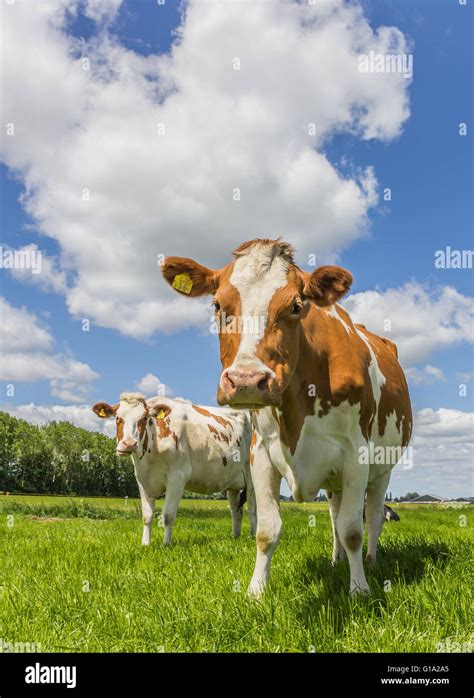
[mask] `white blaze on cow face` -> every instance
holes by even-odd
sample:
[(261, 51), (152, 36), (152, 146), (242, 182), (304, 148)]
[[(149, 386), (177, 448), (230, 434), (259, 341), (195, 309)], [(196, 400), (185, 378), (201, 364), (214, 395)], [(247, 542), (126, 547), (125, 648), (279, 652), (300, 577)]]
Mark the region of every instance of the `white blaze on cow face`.
[(136, 450), (143, 436), (146, 429), (146, 423), (148, 412), (143, 396), (137, 393), (125, 393), (120, 396), (119, 406), (115, 415), (117, 426), (117, 454), (122, 455), (128, 455)]
[(237, 382), (246, 394), (246, 403), (251, 404), (253, 392), (258, 403), (258, 386), (262, 387), (268, 379), (276, 377), (274, 371), (257, 356), (257, 348), (267, 324), (270, 303), (276, 291), (287, 284), (288, 262), (278, 254), (278, 247), (266, 244), (256, 244), (243, 253), (236, 259), (229, 281), (239, 293), (241, 305), (240, 342), (232, 365), (223, 370), (220, 379), (220, 387), (224, 390), (228, 381), (234, 386)]

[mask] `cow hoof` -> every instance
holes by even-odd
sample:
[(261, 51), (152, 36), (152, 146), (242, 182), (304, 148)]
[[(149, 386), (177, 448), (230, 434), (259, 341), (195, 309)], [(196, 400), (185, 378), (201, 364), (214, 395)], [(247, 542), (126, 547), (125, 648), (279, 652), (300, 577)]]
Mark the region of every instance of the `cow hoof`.
[(366, 597), (370, 596), (371, 592), (369, 586), (364, 586), (356, 585), (351, 587), (350, 592), (349, 592), (351, 597)]
[(255, 584), (251, 583), (248, 588), (247, 593), (249, 598), (256, 601), (260, 600), (263, 596), (264, 589), (264, 585), (262, 584)]

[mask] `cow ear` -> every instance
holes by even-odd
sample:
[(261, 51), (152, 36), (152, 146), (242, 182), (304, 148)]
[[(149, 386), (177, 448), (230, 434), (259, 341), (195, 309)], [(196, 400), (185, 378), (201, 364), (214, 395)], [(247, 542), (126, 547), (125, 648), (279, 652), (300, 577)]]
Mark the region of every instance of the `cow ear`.
[(158, 403), (160, 404), (155, 404), (152, 409), (152, 412), (156, 418), (157, 419), (163, 419), (169, 415), (173, 409), (169, 406), (164, 404)]
[(346, 270), (337, 266), (321, 266), (308, 276), (304, 288), (303, 293), (306, 298), (311, 298), (318, 305), (322, 307), (331, 305), (336, 302), (348, 292), (351, 286), (353, 279), (352, 275)]
[(105, 402), (97, 402), (92, 408), (93, 412), (98, 416), (105, 419), (110, 417), (114, 415), (117, 410), (119, 405), (112, 406)]
[(194, 297), (215, 293), (218, 283), (219, 270), (213, 270), (206, 267), (189, 258), (170, 256), (165, 258), (163, 265), (161, 267), (162, 274), (171, 287), (180, 293)]

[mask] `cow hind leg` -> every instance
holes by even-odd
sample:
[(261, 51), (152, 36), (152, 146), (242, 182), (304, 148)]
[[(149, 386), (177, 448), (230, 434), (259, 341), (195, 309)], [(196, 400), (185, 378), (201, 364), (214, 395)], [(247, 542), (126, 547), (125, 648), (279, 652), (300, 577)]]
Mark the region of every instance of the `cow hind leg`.
[(350, 570), (350, 595), (356, 595), (370, 593), (363, 566), (362, 551), (364, 528), (363, 530), (363, 510), (366, 484), (367, 480), (360, 471), (360, 467), (358, 463), (359, 472), (356, 468), (349, 472), (345, 472), (343, 480), (343, 491), (339, 511), (336, 522), (336, 527), (339, 538), (348, 558)]
[(239, 506), (240, 495), (239, 491), (227, 490), (226, 494), (229, 503), (229, 507), (231, 512), (233, 532), (233, 538), (239, 538), (241, 533), (242, 520), (243, 516), (243, 506)]
[(340, 507), (342, 497), (342, 493), (331, 492), (327, 492), (333, 537), (333, 548), (331, 561), (334, 566), (339, 561), (345, 559), (345, 551), (342, 545), (337, 531), (336, 522)]
[(384, 519), (384, 507), (385, 495), (390, 478), (390, 473), (387, 474), (381, 477), (375, 482), (373, 486), (367, 489), (366, 516), (368, 539), (368, 546), (366, 560), (367, 564), (375, 564), (378, 542), (383, 527)]

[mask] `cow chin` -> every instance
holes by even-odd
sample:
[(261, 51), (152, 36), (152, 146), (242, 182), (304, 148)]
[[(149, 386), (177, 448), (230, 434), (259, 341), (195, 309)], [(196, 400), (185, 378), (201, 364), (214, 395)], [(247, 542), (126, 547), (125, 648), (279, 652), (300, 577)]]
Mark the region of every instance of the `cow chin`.
[(282, 402), (282, 396), (279, 392), (273, 391), (258, 392), (251, 390), (238, 390), (231, 394), (226, 393), (220, 385), (217, 392), (217, 403), (222, 406), (228, 406), (234, 409), (250, 410), (255, 411), (268, 407), (280, 407)]

